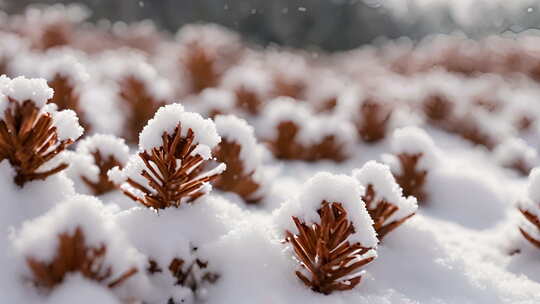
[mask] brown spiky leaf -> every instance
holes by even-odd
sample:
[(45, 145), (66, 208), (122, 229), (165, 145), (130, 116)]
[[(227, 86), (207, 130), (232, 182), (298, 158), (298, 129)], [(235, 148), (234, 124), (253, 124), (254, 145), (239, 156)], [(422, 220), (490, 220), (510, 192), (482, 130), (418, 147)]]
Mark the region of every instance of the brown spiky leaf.
[(217, 86), (220, 76), (216, 68), (216, 58), (208, 51), (197, 43), (193, 43), (188, 46), (186, 55), (182, 58), (183, 64), (190, 77), (192, 89), (192, 93), (199, 93), (205, 89), (208, 88)]
[(162, 136), (162, 146), (153, 148), (151, 151), (145, 151), (139, 152), (138, 156), (142, 159), (146, 167), (141, 174), (148, 182), (150, 189), (130, 178), (127, 179), (127, 183), (145, 195), (139, 196), (127, 189), (122, 189), (127, 196), (149, 208), (160, 209), (164, 209), (168, 207), (179, 207), (183, 201), (192, 201), (203, 195), (202, 188), (205, 183), (212, 181), (218, 177), (219, 173), (208, 174), (200, 173), (206, 162), (200, 155), (192, 155), (193, 150), (198, 146), (194, 142), (194, 134), (191, 128), (189, 129), (186, 136), (182, 136), (181, 123), (175, 129), (172, 135), (164, 132)]
[[(519, 210), (526, 220), (534, 226), (536, 230), (540, 231), (540, 219), (538, 216), (527, 210), (522, 208), (519, 208)], [(525, 239), (531, 243), (531, 244), (540, 249), (540, 240), (539, 240), (535, 238), (531, 235), (524, 229), (520, 227), (519, 226), (519, 230)]]
[(308, 275), (296, 270), (296, 275), (302, 282), (313, 290), (325, 294), (329, 294), (335, 291), (352, 289), (361, 282), (360, 268), (372, 261), (374, 257), (363, 257), (363, 255), (373, 248), (364, 247), (359, 243), (351, 244), (348, 240), (349, 236), (354, 233), (355, 229), (347, 217), (347, 212), (343, 207), (341, 203), (324, 201), (318, 211), (320, 218), (320, 223), (304, 223), (298, 218), (293, 216), (292, 218), (299, 232), (296, 235), (286, 230), (286, 241), (291, 243), (297, 258)]
[(58, 74), (52, 79), (54, 80), (48, 82), (48, 84), (54, 91), (54, 96), (47, 102), (57, 104), (59, 110), (64, 110), (69, 109), (75, 111), (79, 117), (79, 121), (81, 125), (87, 132), (89, 129), (89, 124), (83, 119), (84, 115), (79, 103), (79, 95), (74, 86), (72, 82), (66, 77)]
[(386, 223), (389, 218), (398, 211), (399, 208), (394, 204), (383, 199), (375, 201), (376, 193), (372, 184), (367, 186), (365, 194), (362, 198), (366, 205), (366, 208), (374, 223), (373, 226), (378, 236), (379, 241), (382, 241), (387, 234), (395, 229), (406, 221), (416, 213), (412, 213), (399, 219), (397, 219), (389, 223)]
[(49, 262), (44, 262), (28, 256), (26, 260), (33, 276), (31, 280), (37, 287), (49, 290), (54, 288), (63, 282), (67, 275), (74, 273), (79, 273), (87, 279), (101, 283), (110, 288), (115, 288), (137, 273), (137, 268), (132, 268), (126, 271), (116, 279), (112, 278), (112, 266), (106, 265), (104, 259), (108, 248), (103, 244), (97, 248), (93, 247), (88, 247), (85, 242), (85, 237), (80, 227), (78, 227), (73, 234), (63, 233), (58, 236), (59, 242), (55, 256), (53, 260)]
[(405, 196), (413, 196), (417, 198), (419, 203), (425, 202), (427, 196), (425, 192), (424, 187), (426, 180), (428, 172), (424, 170), (418, 168), (418, 164), (423, 155), (422, 153), (414, 154), (409, 154), (404, 153), (397, 155), (397, 157), (401, 165), (401, 173), (395, 175), (396, 182), (400, 185), (403, 190)]
[(278, 124), (277, 129), (277, 138), (276, 138), (270, 142), (270, 146), (271, 150), (276, 158), (283, 159), (302, 159), (304, 154), (304, 148), (299, 144), (295, 141), (300, 129), (297, 124), (291, 121), (283, 121)]
[(7, 159), (16, 171), (15, 182), (17, 185), (22, 186), (29, 181), (38, 180), (44, 180), (49, 176), (59, 172), (68, 167), (67, 163), (61, 163), (50, 169), (38, 172), (41, 166), (55, 157), (74, 141), (70, 139), (59, 141), (51, 114), (46, 112), (41, 113), (32, 101), (28, 100), (21, 104), (14, 100), (8, 99), (9, 105), (4, 114), (4, 119), (0, 121), (0, 161)]

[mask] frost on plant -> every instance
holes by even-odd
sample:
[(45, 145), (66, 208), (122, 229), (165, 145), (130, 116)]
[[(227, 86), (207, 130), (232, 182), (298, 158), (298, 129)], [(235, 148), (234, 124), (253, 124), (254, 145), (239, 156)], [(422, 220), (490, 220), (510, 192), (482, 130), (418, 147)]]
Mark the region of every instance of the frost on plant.
[(506, 168), (512, 169), (524, 176), (528, 176), (530, 172), (538, 163), (538, 158), (536, 150), (529, 146), (524, 140), (517, 138), (512, 138), (498, 145), (494, 151), (495, 160), (502, 166)]
[(260, 154), (261, 150), (256, 141), (253, 128), (246, 123), (245, 121), (234, 116), (217, 116), (215, 120), (217, 131), (223, 139), (213, 151), (217, 160), (226, 164), (227, 168), (216, 180), (214, 184), (216, 188), (225, 191), (233, 192), (239, 195), (248, 203), (256, 203), (262, 198), (260, 193), (262, 188), (261, 181)]
[(377, 233), (380, 242), (389, 233), (398, 227), (413, 216), (417, 208), (417, 203), (416, 198), (410, 196), (406, 198), (402, 195), (402, 190), (396, 182), (389, 168), (385, 165), (373, 161), (369, 161), (361, 169), (353, 171), (353, 175), (365, 188), (365, 192), (362, 198), (366, 205), (366, 208), (374, 223), (374, 228)]
[(296, 271), (296, 276), (307, 286), (313, 290), (325, 294), (352, 289), (360, 283), (363, 274), (361, 268), (376, 258), (375, 246), (377, 242), (371, 221), (360, 198), (360, 191), (361, 187), (352, 177), (320, 173), (307, 182), (298, 202), (290, 202), (282, 208), (283, 222), (287, 214), (292, 214), (293, 227), (288, 224), (286, 232), (286, 242), (290, 243), (294, 250), (295, 256), (303, 269)]
[(178, 207), (182, 202), (192, 201), (208, 192), (211, 187), (208, 183), (218, 177), (226, 167), (222, 164), (211, 170), (203, 172), (204, 165), (211, 159), (211, 150), (219, 143), (220, 138), (217, 134), (214, 123), (208, 119), (204, 119), (198, 114), (184, 111), (183, 107), (178, 104), (172, 104), (159, 109), (154, 118), (150, 120), (140, 135), (139, 146), (139, 153), (131, 157), (124, 169), (114, 168), (110, 171), (109, 176), (114, 182), (122, 184), (121, 188), (128, 197), (148, 207), (156, 209), (162, 209), (173, 206)]
[(14, 183), (21, 186), (30, 181), (44, 179), (67, 168), (68, 164), (63, 163), (47, 166), (51, 161), (77, 139), (83, 131), (74, 112), (69, 110), (57, 111), (55, 106), (44, 104), (52, 97), (53, 92), (43, 79), (28, 79), (21, 77), (11, 80), (3, 76), (0, 80), (0, 108), (2, 112), (0, 116), (0, 161), (7, 159), (16, 172)]
[(423, 105), (423, 110), (426, 116), (432, 124), (438, 125), (443, 125), (447, 123), (453, 115), (454, 105), (448, 98), (441, 94), (432, 94), (425, 98)]

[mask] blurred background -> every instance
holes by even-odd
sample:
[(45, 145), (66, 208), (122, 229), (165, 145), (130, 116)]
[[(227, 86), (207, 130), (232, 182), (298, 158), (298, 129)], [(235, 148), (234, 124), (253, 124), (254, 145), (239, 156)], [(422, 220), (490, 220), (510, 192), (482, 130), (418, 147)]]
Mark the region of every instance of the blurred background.
[(134, 0), (84, 0), (74, 1), (40, 0), (0, 0), (0, 8), (10, 14), (22, 12), (28, 4), (82, 3), (87, 6), (92, 13), (90, 20), (95, 21), (102, 19), (129, 22), (151, 19), (161, 28), (174, 32), (184, 24), (202, 22), (216, 22), (241, 33), (244, 38), (250, 41), (266, 45), (270, 43), (295, 47), (331, 50), (347, 50), (371, 42), (378, 37), (396, 38), (402, 36), (418, 39), (433, 33), (450, 33), (457, 30), (462, 31), (471, 37), (478, 37), (507, 31), (518, 32), (531, 28), (535, 28), (540, 24), (539, 5), (538, 1), (522, 0), (322, 0)]

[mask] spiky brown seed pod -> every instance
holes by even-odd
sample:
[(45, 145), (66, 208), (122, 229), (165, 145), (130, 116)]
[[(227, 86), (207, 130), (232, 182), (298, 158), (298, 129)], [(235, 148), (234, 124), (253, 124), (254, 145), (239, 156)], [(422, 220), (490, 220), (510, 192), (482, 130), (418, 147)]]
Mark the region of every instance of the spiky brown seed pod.
[(423, 157), (423, 153), (413, 154), (402, 153), (397, 155), (397, 158), (401, 166), (401, 171), (399, 174), (395, 174), (395, 178), (397, 182), (403, 190), (405, 196), (413, 196), (417, 198), (419, 202), (424, 202), (427, 198), (424, 188), (428, 171), (418, 168), (419, 161)]

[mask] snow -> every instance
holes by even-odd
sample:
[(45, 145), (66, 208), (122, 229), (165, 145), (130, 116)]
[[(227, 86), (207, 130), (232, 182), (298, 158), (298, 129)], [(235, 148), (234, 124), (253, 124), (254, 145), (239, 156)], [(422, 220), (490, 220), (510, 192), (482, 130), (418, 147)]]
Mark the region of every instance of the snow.
[(512, 166), (514, 162), (519, 161), (523, 161), (525, 165), (532, 168), (538, 165), (538, 156), (536, 150), (528, 145), (523, 139), (515, 138), (511, 138), (497, 146), (494, 152), (494, 156), (496, 161), (503, 166)]
[[(53, 111), (53, 124), (56, 129), (57, 134), (60, 141), (67, 140), (67, 139), (76, 140), (83, 134), (84, 130), (79, 124), (79, 119), (74, 111), (70, 110), (64, 110), (60, 111)], [(53, 105), (50, 104), (46, 106)]]
[(396, 155), (403, 153), (409, 155), (422, 154), (418, 166), (419, 169), (431, 169), (438, 163), (438, 150), (430, 136), (421, 128), (413, 126), (396, 129), (393, 133), (391, 139), (391, 146), (392, 152)]
[(191, 112), (186, 112), (181, 104), (171, 104), (160, 108), (144, 128), (140, 134), (139, 144), (139, 148), (143, 150), (150, 151), (154, 148), (158, 147), (162, 145), (162, 141), (161, 137), (165, 133), (172, 135), (177, 126), (181, 124), (181, 135), (186, 136), (189, 129), (192, 129), (194, 136), (194, 144), (204, 145), (211, 149), (215, 147), (220, 142), (220, 138), (216, 131), (213, 121), (209, 119), (203, 119), (200, 114)]
[(529, 199), (536, 204), (540, 204), (540, 168), (536, 168), (531, 171), (528, 179), (527, 190), (527, 194)]
[(36, 78), (32, 78), (28, 79), (22, 76), (20, 76), (13, 79), (7, 83), (2, 86), (2, 93), (7, 96), (22, 104), (25, 101), (30, 100), (39, 108), (43, 107), (48, 100), (52, 97), (54, 92), (47, 84), (46, 79)]
[(395, 220), (400, 219), (413, 213), (418, 209), (416, 198), (411, 196), (407, 197), (403, 197), (402, 190), (396, 182), (388, 166), (374, 161), (369, 161), (360, 169), (354, 169), (352, 175), (353, 177), (357, 179), (362, 186), (366, 189), (370, 184), (374, 188), (375, 194), (374, 202), (375, 201), (385, 200), (399, 208), (387, 221), (389, 223)]
[(126, 144), (124, 139), (108, 134), (95, 134), (78, 142), (77, 149), (77, 153), (90, 155), (95, 152), (99, 151), (102, 156), (106, 158), (112, 156), (118, 161), (122, 164), (127, 163), (129, 156), (129, 148)]

